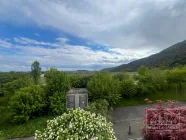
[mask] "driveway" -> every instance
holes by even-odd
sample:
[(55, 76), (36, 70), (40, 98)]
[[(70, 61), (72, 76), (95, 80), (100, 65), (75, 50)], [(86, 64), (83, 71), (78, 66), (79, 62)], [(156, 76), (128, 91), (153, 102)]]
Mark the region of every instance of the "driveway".
[[(112, 112), (112, 114), (113, 128), (115, 132), (117, 139), (118, 140), (126, 140), (138, 138), (139, 140), (142, 139), (142, 135), (140, 133), (140, 129), (144, 126), (143, 121), (143, 117), (145, 113), (145, 108), (151, 108), (155, 106), (155, 105), (150, 104), (152, 105), (131, 106), (133, 107), (124, 107), (116, 109)], [(131, 129), (132, 135), (128, 135), (129, 129), (129, 124), (131, 124)], [(182, 102), (177, 105), (179, 106), (186, 106), (186, 102)]]
[[(144, 126), (143, 123), (143, 118), (145, 111), (144, 113), (145, 108), (151, 108), (155, 106), (155, 105), (150, 104), (152, 105), (143, 105), (139, 106), (125, 107), (119, 108), (114, 110), (111, 115), (112, 115), (113, 128), (115, 132), (117, 139), (118, 140), (131, 140), (135, 139), (138, 140), (142, 140), (142, 137), (140, 133), (140, 129)], [(19, 138), (11, 139), (9, 140), (34, 140), (34, 137), (27, 137), (23, 138)], [(129, 122), (131, 125), (131, 129), (132, 135), (128, 135), (129, 127)], [(186, 106), (186, 102), (182, 102), (177, 105), (179, 106)]]

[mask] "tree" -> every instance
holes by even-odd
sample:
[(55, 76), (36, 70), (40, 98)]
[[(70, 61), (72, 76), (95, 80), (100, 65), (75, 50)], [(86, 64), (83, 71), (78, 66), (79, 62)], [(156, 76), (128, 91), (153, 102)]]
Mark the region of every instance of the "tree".
[(106, 99), (109, 103), (109, 107), (111, 107), (116, 104), (119, 100), (120, 96), (119, 91), (119, 81), (112, 78), (112, 76), (107, 73), (103, 72), (98, 72), (88, 83), (87, 85), (89, 93), (89, 97), (91, 101), (94, 101), (98, 99)]
[(45, 85), (47, 100), (47, 104), (51, 113), (56, 114), (61, 114), (65, 111), (66, 95), (67, 92), (70, 88), (70, 79), (66, 73), (64, 72), (59, 71), (55, 68), (49, 68), (51, 69), (47, 71), (44, 76), (45, 76), (46, 86)]
[(39, 82), (40, 77), (41, 73), (41, 69), (40, 64), (38, 61), (35, 61), (31, 66), (31, 74), (34, 84), (38, 84)]
[(130, 78), (128, 73), (126, 72), (120, 72), (114, 75), (113, 76), (114, 79), (118, 79), (120, 81), (126, 80)]
[(124, 99), (126, 97), (131, 97), (135, 95), (136, 93), (136, 86), (132, 80), (128, 79), (128, 80), (121, 81), (120, 86), (120, 93)]
[(55, 68), (50, 68), (50, 70), (46, 71), (45, 75), (44, 75), (46, 83), (47, 94), (49, 95), (49, 96), (54, 94), (56, 92), (62, 92), (66, 93), (70, 88), (70, 79), (66, 73), (64, 72), (59, 71)]
[(45, 98), (44, 90), (38, 85), (31, 85), (31, 86), (23, 88), (22, 88), (18, 91), (16, 91), (14, 95), (10, 98), (9, 106), (13, 113), (13, 118), (12, 122), (17, 123), (23, 123), (27, 121), (35, 116), (41, 115), (43, 113), (43, 109), (46, 105)]
[(24, 77), (22, 78), (21, 78), (14, 80), (10, 82), (5, 83), (3, 88), (4, 92), (4, 95), (7, 96), (11, 96), (17, 91), (22, 88), (27, 87), (32, 84), (30, 79), (28, 78), (30, 77)]
[(182, 83), (185, 83), (186, 81), (186, 67), (181, 67), (183, 68), (175, 68), (171, 70), (167, 71), (166, 72), (167, 82), (170, 83), (177, 84), (179, 87), (180, 90), (182, 87)]

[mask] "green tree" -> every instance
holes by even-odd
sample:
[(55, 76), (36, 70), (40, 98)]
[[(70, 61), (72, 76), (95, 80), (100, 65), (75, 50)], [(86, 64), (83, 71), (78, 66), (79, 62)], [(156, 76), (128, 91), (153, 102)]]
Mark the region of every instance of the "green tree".
[(111, 107), (116, 104), (119, 100), (120, 96), (118, 88), (119, 88), (119, 81), (112, 78), (112, 76), (107, 73), (103, 72), (97, 72), (94, 77), (89, 81), (87, 87), (88, 87), (89, 97), (91, 101), (94, 101), (98, 99), (105, 99), (109, 102), (109, 106)]
[(166, 76), (164, 71), (159, 69), (160, 68), (154, 68), (150, 69), (146, 67), (143, 66), (138, 69), (138, 75), (135, 76), (135, 79), (139, 82), (137, 83), (141, 86), (145, 86), (147, 90), (148, 88), (149, 93), (153, 93), (157, 90), (159, 90), (159, 91), (167, 88)]
[(89, 82), (92, 76), (88, 75), (90, 76), (77, 74), (73, 74), (70, 76), (71, 86), (71, 87), (76, 88), (86, 88), (87, 86), (88, 80)]
[(109, 108), (109, 102), (108, 104), (107, 100), (103, 99), (99, 99), (97, 100), (93, 101), (95, 102), (90, 102), (86, 108), (86, 111), (90, 111), (92, 113), (100, 114), (101, 115), (107, 118), (108, 118)]
[(47, 93), (50, 95), (52, 95), (56, 92), (62, 92), (66, 93), (70, 88), (70, 79), (66, 73), (58, 70), (55, 68), (50, 68), (50, 70), (46, 71), (45, 75), (44, 75), (46, 83)]
[(120, 93), (124, 99), (126, 97), (131, 97), (135, 95), (136, 93), (136, 86), (132, 80), (130, 79), (122, 81), (121, 80), (120, 87)]
[(23, 77), (25, 78), (20, 78), (4, 84), (3, 91), (4, 89), (4, 95), (7, 96), (11, 96), (17, 91), (22, 88), (26, 87), (32, 84), (31, 79), (30, 81), (29, 77)]
[(130, 78), (127, 72), (120, 72), (118, 73), (114, 75), (113, 74), (113, 78), (118, 80), (121, 81), (126, 80)]
[(170, 84), (177, 84), (180, 90), (182, 87), (182, 83), (185, 83), (186, 81), (186, 67), (181, 67), (183, 68), (175, 68), (171, 70), (166, 71), (167, 82)]
[(9, 106), (13, 113), (13, 118), (12, 122), (17, 123), (22, 123), (28, 121), (28, 119), (39, 115), (43, 112), (43, 108), (46, 106), (44, 90), (38, 85), (33, 85), (28, 87), (20, 89), (21, 90), (17, 91), (16, 92), (10, 99)]
[(37, 61), (35, 61), (31, 66), (31, 74), (34, 84), (38, 84), (40, 79), (41, 71), (40, 63)]
[(48, 109), (54, 114), (62, 114), (64, 111), (65, 110), (66, 96), (67, 91), (70, 89), (70, 79), (66, 73), (64, 72), (59, 71), (55, 68), (49, 68), (51, 69), (47, 71), (44, 76), (45, 76), (46, 86), (45, 85), (47, 100)]

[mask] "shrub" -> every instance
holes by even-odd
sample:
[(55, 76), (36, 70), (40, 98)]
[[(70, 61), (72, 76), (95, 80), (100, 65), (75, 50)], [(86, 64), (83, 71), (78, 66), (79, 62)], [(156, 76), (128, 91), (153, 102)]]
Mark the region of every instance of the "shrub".
[(148, 92), (153, 93), (157, 90), (161, 91), (162, 90), (167, 88), (167, 84), (165, 72), (157, 68), (150, 69), (146, 67), (143, 66), (138, 69), (138, 74), (140, 75), (136, 75), (134, 78), (139, 81), (138, 82), (138, 83), (144, 86), (148, 89)]
[(137, 84), (136, 87), (136, 95), (139, 96), (143, 96), (148, 94), (149, 92), (148, 88), (144, 85), (142, 84)]
[(64, 72), (59, 71), (55, 68), (49, 68), (51, 69), (47, 71), (44, 76), (46, 81), (46, 85), (47, 93), (50, 97), (52, 95), (56, 92), (64, 92), (66, 93), (70, 88), (70, 80), (66, 73)]
[(86, 110), (91, 112), (92, 113), (100, 114), (101, 115), (107, 118), (108, 118), (109, 109), (108, 106), (109, 108), (109, 103), (104, 99), (99, 99), (95, 101), (88, 104), (88, 107), (87, 105)]
[(35, 139), (38, 140), (48, 139), (53, 140), (65, 140), (69, 139), (76, 140), (89, 140), (94, 137), (96, 137), (100, 140), (116, 140), (116, 137), (114, 136), (114, 132), (112, 128), (112, 123), (107, 123), (106, 118), (100, 115), (96, 116), (95, 114), (91, 114), (90, 112), (79, 109), (74, 110), (70, 109), (67, 113), (65, 113), (61, 116), (58, 117), (53, 120), (47, 121), (47, 128), (42, 131), (40, 131), (36, 130), (35, 135)]
[[(149, 113), (144, 115), (144, 122), (145, 126), (142, 130), (142, 133), (145, 139), (146, 140), (156, 140), (160, 139), (167, 140), (185, 140), (186, 138), (186, 127), (185, 123), (186, 115), (186, 107), (175, 107), (175, 101), (169, 101), (169, 105), (168, 107), (164, 107), (163, 104), (164, 102), (160, 100), (157, 100), (158, 105), (154, 108), (149, 108), (145, 111)], [(148, 103), (151, 103), (152, 101), (145, 99)], [(152, 130), (148, 129), (151, 128), (148, 126), (151, 126)]]
[(49, 97), (50, 105), (50, 110), (51, 110), (53, 114), (57, 114), (58, 115), (64, 113), (64, 112), (66, 108), (66, 93), (59, 92), (55, 92), (54, 95), (53, 95)]
[(71, 86), (71, 87), (78, 88), (86, 88), (87, 86), (88, 81), (90, 81), (91, 77), (91, 76), (80, 75), (78, 74), (74, 74), (70, 76)]
[(135, 95), (136, 93), (136, 86), (133, 81), (129, 79), (130, 80), (127, 80), (121, 81), (120, 86), (120, 93), (124, 99), (126, 97), (131, 97)]
[(88, 86), (88, 91), (89, 97), (91, 101), (94, 101), (98, 99), (106, 99), (109, 103), (109, 105), (110, 107), (116, 104), (118, 101), (120, 97), (119, 90), (118, 91), (119, 86), (119, 82), (118, 80), (114, 80), (108, 73), (100, 72), (96, 74), (95, 75), (88, 83), (87, 88)]
[(47, 102), (47, 108), (49, 111), (50, 112), (54, 114), (59, 114), (63, 113), (65, 109), (66, 95), (67, 91), (70, 89), (70, 80), (67, 74), (64, 72), (59, 71), (55, 68), (49, 68), (51, 69), (47, 71), (44, 76), (45, 76), (46, 85), (45, 88), (47, 95), (46, 94)]
[(5, 84), (4, 85), (3, 89), (4, 91), (4, 95), (7, 96), (11, 96), (17, 91), (22, 88), (27, 87), (32, 84), (30, 79), (27, 77), (23, 77), (25, 78), (20, 78), (11, 82), (9, 82)]
[(129, 79), (129, 76), (127, 72), (120, 72), (114, 75), (113, 76), (114, 79), (121, 81)]
[(28, 121), (28, 119), (34, 116), (40, 115), (42, 113), (42, 109), (46, 106), (45, 99), (44, 91), (43, 90), (40, 86), (37, 85), (34, 85), (24, 88), (21, 89), (14, 94), (10, 99), (9, 106), (13, 113), (13, 119), (12, 121), (16, 123), (20, 123), (20, 121)]

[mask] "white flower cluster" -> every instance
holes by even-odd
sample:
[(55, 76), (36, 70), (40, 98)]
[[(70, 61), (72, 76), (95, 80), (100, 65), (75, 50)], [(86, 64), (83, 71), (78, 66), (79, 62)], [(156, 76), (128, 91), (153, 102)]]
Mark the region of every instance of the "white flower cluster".
[(69, 113), (64, 113), (63, 115), (58, 117), (53, 120), (48, 120), (47, 123), (47, 127), (43, 132), (36, 130), (35, 135), (35, 139), (38, 140), (89, 140), (93, 139), (100, 140), (116, 140), (113, 129), (112, 128), (112, 123), (107, 123), (106, 118), (100, 115), (92, 114), (88, 111), (85, 111), (79, 108), (75, 110), (71, 109), (67, 112)]

